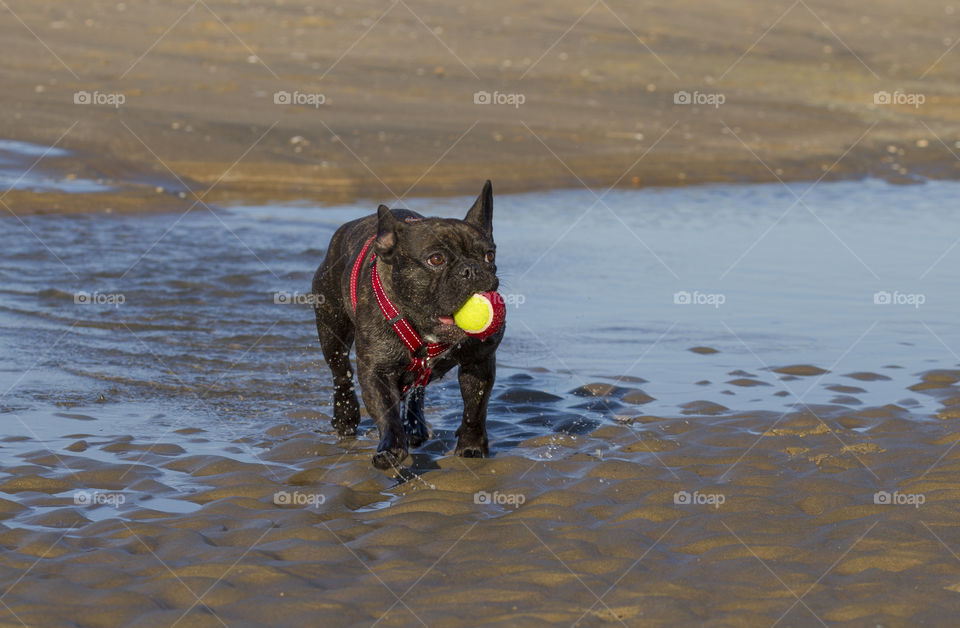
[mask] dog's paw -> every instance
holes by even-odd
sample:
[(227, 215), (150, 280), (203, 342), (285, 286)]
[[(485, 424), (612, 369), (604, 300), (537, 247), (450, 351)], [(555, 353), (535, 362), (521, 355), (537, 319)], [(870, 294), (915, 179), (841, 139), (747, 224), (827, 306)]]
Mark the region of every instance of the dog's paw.
[(455, 451), (456, 455), (467, 458), (484, 458), (489, 456), (489, 452), (487, 446), (475, 445), (458, 445)]
[(338, 438), (343, 439), (351, 439), (356, 437), (358, 433), (357, 426), (344, 426), (334, 425)]
[(358, 427), (360, 420), (359, 412), (356, 413), (335, 411), (334, 416), (331, 421), (332, 426), (340, 437), (349, 437), (356, 436)]
[(429, 435), (425, 433), (421, 434), (415, 434), (407, 433), (408, 446), (412, 449), (416, 449), (425, 443), (429, 439)]
[(374, 467), (381, 470), (396, 469), (401, 467), (403, 460), (405, 460), (408, 454), (406, 451), (394, 452), (388, 450), (377, 452), (372, 459), (372, 463)]
[(407, 423), (404, 426), (408, 447), (412, 449), (418, 448), (428, 440), (431, 436), (428, 427), (423, 423), (421, 422), (414, 425)]

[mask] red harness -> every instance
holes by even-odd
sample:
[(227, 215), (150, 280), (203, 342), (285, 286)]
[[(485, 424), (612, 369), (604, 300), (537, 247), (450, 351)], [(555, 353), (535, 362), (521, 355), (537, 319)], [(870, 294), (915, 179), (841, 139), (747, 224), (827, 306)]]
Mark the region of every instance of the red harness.
[[(413, 386), (425, 387), (430, 381), (431, 368), (427, 362), (446, 351), (450, 345), (442, 343), (425, 343), (409, 322), (402, 317), (383, 289), (376, 266), (376, 254), (372, 252), (371, 284), (380, 309), (388, 323), (409, 351), (411, 363), (406, 370), (416, 372)], [(376, 236), (368, 239), (354, 263), (351, 274), (350, 295), (354, 312), (356, 311), (359, 276), (363, 261), (370, 245)], [(411, 386), (407, 385), (403, 390), (405, 394)]]

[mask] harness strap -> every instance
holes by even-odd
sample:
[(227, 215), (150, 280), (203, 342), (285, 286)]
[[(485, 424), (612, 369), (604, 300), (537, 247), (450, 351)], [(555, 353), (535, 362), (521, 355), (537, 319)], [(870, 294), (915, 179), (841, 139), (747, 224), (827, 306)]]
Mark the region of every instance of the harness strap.
[(357, 301), (357, 292), (359, 276), (363, 260), (370, 245), (372, 243), (376, 236), (371, 236), (366, 242), (354, 263), (351, 274), (350, 293), (353, 310), (356, 311)]
[[(410, 354), (410, 364), (406, 370), (416, 373), (413, 386), (424, 387), (429, 383), (431, 371), (429, 361), (447, 350), (450, 345), (442, 343), (425, 343), (409, 322), (399, 312), (384, 291), (377, 269), (375, 252), (372, 255), (371, 282), (375, 298), (383, 315)], [(372, 236), (364, 245), (352, 268), (350, 288), (352, 307), (356, 311), (359, 276), (363, 261), (370, 245), (376, 236)], [(411, 386), (407, 385), (403, 390), (405, 394)]]

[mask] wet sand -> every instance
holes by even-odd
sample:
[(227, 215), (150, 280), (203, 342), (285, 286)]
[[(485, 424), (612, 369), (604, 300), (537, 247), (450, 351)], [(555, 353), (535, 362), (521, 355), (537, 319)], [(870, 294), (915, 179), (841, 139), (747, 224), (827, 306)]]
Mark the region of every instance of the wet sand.
[[(909, 626), (950, 624), (960, 607), (960, 536), (955, 525), (958, 463), (956, 422), (960, 405), (960, 370), (928, 371), (904, 393), (932, 397), (943, 407), (938, 416), (923, 418), (898, 405), (858, 407), (855, 394), (888, 377), (878, 372), (812, 374), (806, 366), (792, 376), (766, 372), (753, 379), (779, 391), (785, 378), (822, 379), (846, 393), (849, 401), (786, 412), (739, 412), (696, 400), (671, 416), (645, 416), (635, 388), (618, 381), (599, 381), (568, 393), (602, 403), (625, 404), (619, 422), (579, 434), (554, 434), (516, 447), (550, 452), (537, 461), (496, 446), (494, 459), (472, 460), (418, 454), (404, 482), (370, 468), (373, 438), (337, 443), (323, 421), (319, 433), (310, 429), (321, 414), (297, 414), (261, 435), (236, 441), (259, 451), (263, 462), (243, 462), (229, 456), (191, 455), (179, 444), (204, 441), (205, 431), (189, 427), (163, 441), (86, 433), (78, 420), (75, 446), (56, 451), (37, 450), (3, 458), (0, 574), (5, 610), (2, 625), (162, 626), (441, 625), (649, 625), (768, 626), (773, 625)], [(510, 385), (503, 393), (530, 405), (551, 406), (544, 394)], [(149, 499), (179, 499), (193, 511), (179, 514), (149, 508)], [(96, 494), (127, 496), (127, 504), (91, 506)], [(179, 476), (191, 489), (172, 487), (160, 475)], [(874, 503), (878, 490), (893, 493), (892, 504)], [(111, 453), (114, 463), (92, 458), (91, 450)], [(452, 448), (452, 433), (429, 449)], [(78, 506), (74, 494), (92, 496)]]
[[(835, 179), (870, 175), (898, 182), (957, 177), (958, 97), (954, 79), (960, 58), (952, 51), (957, 15), (940, 3), (914, 3), (906, 13), (901, 2), (856, 0), (839, 6), (735, 1), (715, 4), (684, 2), (553, 2), (539, 6), (496, 1), (455, 7), (439, 1), (314, 4), (295, 0), (274, 4), (128, 2), (74, 7), (48, 0), (10, 3), (0, 27), (3, 42), (0, 137), (66, 147), (76, 153), (42, 164), (61, 174), (105, 179), (118, 191), (71, 196), (13, 191), (3, 201), (18, 214), (41, 212), (182, 210), (202, 199), (207, 202), (307, 199), (316, 202), (472, 193), (478, 182), (491, 177), (501, 192), (592, 186), (647, 187), (709, 182)], [(875, 91), (924, 95), (922, 106), (873, 104)], [(720, 107), (674, 104), (675, 92), (724, 95)], [(475, 91), (524, 96), (521, 106), (473, 104)], [(322, 106), (274, 104), (274, 93), (323, 94)], [(121, 106), (73, 103), (78, 92), (125, 98)]]

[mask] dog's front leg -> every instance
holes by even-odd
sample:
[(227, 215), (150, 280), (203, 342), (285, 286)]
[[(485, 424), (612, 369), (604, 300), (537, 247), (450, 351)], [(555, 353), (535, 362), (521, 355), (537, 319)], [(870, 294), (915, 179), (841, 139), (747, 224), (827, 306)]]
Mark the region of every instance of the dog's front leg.
[(367, 413), (374, 419), (380, 433), (380, 442), (372, 461), (374, 466), (380, 469), (397, 468), (408, 455), (406, 439), (402, 421), (402, 407), (400, 390), (396, 374), (365, 366), (365, 360), (358, 359), (358, 376)]
[(458, 439), (456, 454), (465, 457), (485, 457), (489, 455), (488, 439), (486, 431), (486, 422), (487, 406), (495, 378), (495, 356), (492, 354), (479, 362), (460, 364), (458, 378), (464, 405), (464, 411), (461, 425), (456, 432)]
[(404, 416), (404, 427), (409, 448), (418, 448), (431, 436), (424, 417), (424, 402), (425, 392), (422, 386), (413, 386), (406, 395)]

